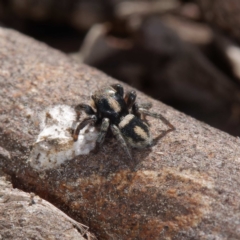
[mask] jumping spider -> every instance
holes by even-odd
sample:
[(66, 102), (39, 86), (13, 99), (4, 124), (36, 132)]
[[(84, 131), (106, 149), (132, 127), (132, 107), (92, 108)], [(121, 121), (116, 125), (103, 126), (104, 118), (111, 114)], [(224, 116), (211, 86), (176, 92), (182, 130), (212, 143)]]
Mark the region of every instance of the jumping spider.
[(132, 157), (128, 145), (134, 148), (142, 148), (149, 147), (154, 143), (147, 123), (145, 117), (147, 115), (161, 120), (172, 130), (176, 129), (171, 123), (160, 114), (150, 112), (151, 105), (139, 105), (135, 102), (136, 98), (136, 92), (134, 91), (127, 92), (124, 97), (124, 92), (123, 88), (119, 83), (114, 85), (106, 86), (96, 91), (91, 97), (92, 101), (91, 106), (81, 103), (74, 108), (79, 115), (82, 110), (90, 117), (84, 119), (82, 122), (77, 122), (76, 126), (73, 130), (73, 137), (75, 141), (77, 141), (80, 130), (89, 124), (96, 125), (101, 125), (100, 131), (96, 141), (97, 147), (101, 146), (104, 141), (107, 132), (110, 126), (110, 128), (113, 134), (122, 146), (128, 157), (130, 160)]

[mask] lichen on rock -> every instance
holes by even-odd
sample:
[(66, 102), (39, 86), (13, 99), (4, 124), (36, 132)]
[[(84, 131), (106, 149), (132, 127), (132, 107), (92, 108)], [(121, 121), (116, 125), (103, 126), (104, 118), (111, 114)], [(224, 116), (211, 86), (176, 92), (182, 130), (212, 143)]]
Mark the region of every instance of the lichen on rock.
[(78, 155), (89, 154), (89, 152), (95, 148), (95, 144), (97, 136), (97, 130), (92, 126), (88, 125), (81, 130), (77, 141), (75, 143), (72, 137), (71, 130), (73, 124), (77, 117), (74, 108), (67, 105), (57, 105), (55, 106), (49, 107), (40, 114), (39, 113), (40, 123), (40, 132), (35, 143), (33, 144), (33, 148), (30, 155), (28, 161), (32, 167), (38, 170), (43, 170), (52, 168), (56, 167), (60, 165), (66, 161), (71, 159)]

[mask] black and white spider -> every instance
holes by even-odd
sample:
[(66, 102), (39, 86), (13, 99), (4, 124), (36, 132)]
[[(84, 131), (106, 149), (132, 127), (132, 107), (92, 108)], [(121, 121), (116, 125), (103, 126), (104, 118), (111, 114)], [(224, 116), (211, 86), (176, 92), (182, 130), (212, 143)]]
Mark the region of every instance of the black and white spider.
[(152, 105), (141, 106), (136, 103), (136, 92), (134, 91), (127, 92), (124, 97), (124, 92), (123, 88), (119, 83), (114, 85), (106, 86), (96, 91), (91, 97), (92, 100), (91, 105), (81, 103), (74, 108), (78, 114), (83, 110), (89, 117), (84, 119), (82, 122), (77, 122), (73, 131), (73, 137), (75, 141), (77, 141), (80, 130), (89, 124), (96, 125), (101, 125), (100, 131), (96, 141), (97, 147), (101, 146), (104, 141), (106, 134), (110, 127), (113, 134), (119, 142), (130, 159), (132, 158), (128, 145), (134, 148), (143, 148), (152, 146), (153, 140), (147, 123), (145, 120), (146, 115), (162, 120), (172, 131), (176, 128), (171, 123), (160, 114), (150, 112), (149, 109)]

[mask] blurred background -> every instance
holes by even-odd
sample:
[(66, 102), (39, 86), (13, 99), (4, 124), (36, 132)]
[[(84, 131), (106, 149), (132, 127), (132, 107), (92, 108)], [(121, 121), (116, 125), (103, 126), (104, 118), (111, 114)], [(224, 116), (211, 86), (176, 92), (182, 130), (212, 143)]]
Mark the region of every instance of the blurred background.
[(240, 0), (119, 0), (0, 0), (0, 25), (6, 27), (13, 28), (21, 32), (45, 43), (68, 54), (77, 61), (93, 66), (159, 100), (187, 114), (235, 136), (240, 136)]

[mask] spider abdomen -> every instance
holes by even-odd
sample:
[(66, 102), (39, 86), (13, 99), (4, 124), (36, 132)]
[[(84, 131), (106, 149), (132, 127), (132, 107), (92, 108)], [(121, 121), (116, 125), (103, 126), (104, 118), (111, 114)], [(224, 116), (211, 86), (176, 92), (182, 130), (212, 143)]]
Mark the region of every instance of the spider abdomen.
[(152, 145), (152, 138), (151, 134), (149, 130), (149, 126), (142, 120), (136, 116), (132, 114), (129, 114), (122, 118), (122, 119), (120, 123), (119, 124), (119, 128), (124, 138), (128, 143), (130, 145), (133, 147), (138, 148), (143, 148), (148, 147)]

